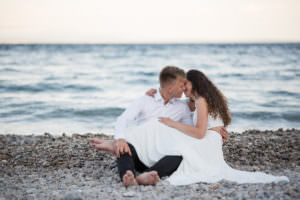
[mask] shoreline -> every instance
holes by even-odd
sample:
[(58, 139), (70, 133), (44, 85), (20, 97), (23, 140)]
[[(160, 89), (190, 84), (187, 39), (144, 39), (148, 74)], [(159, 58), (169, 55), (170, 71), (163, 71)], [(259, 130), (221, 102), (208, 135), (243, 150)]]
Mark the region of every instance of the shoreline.
[(223, 146), (224, 158), (229, 165), (236, 169), (251, 171), (261, 171), (279, 176), (283, 175), (288, 176), (290, 182), (285, 182), (262, 184), (239, 184), (225, 180), (217, 183), (200, 183), (184, 186), (173, 186), (162, 180), (155, 186), (137, 186), (126, 188), (122, 186), (118, 175), (115, 158), (112, 154), (98, 151), (92, 148), (88, 142), (88, 138), (95, 137), (111, 140), (112, 136), (101, 134), (74, 134), (70, 136), (64, 135), (53, 135), (46, 133), (39, 135), (18, 135), (12, 134), (0, 135), (0, 199), (117, 199), (219, 199), (294, 199), (300, 199), (300, 129), (279, 129), (277, 130), (248, 130), (241, 133), (230, 131), (228, 140)]
[[(46, 134), (48, 134), (52, 136), (53, 137), (60, 137), (62, 136), (73, 137), (71, 136), (75, 134), (80, 135), (102, 135), (110, 137), (113, 137), (114, 135), (113, 130), (112, 128), (109, 132), (105, 131), (101, 132), (90, 132), (88, 131), (83, 133), (75, 132), (70, 133), (66, 132), (63, 131), (58, 133), (54, 133), (50, 131), (43, 132), (27, 133), (26, 132), (18, 134), (13, 133), (9, 132), (0, 133), (0, 135), (5, 135), (26, 136), (43, 136)], [(261, 128), (245, 129), (241, 129), (229, 128), (231, 134), (242, 134), (250, 132), (263, 132), (261, 133), (268, 132), (275, 132), (279, 131), (288, 132), (300, 131), (300, 128), (287, 128), (267, 129)]]

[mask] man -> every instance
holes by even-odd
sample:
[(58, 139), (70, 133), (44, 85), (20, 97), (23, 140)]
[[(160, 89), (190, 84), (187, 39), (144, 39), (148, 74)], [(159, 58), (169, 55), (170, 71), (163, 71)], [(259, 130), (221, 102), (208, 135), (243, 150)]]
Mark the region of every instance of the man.
[[(185, 88), (185, 72), (177, 67), (171, 66), (166, 66), (160, 73), (159, 77), (160, 85), (159, 91), (155, 94), (154, 98), (149, 96), (144, 96), (139, 98), (128, 107), (121, 116), (118, 117), (115, 129), (115, 135), (114, 148), (106, 148), (104, 143), (99, 142), (100, 145), (93, 145), (100, 150), (107, 150), (114, 151), (117, 157), (118, 166), (120, 178), (125, 186), (136, 185), (140, 184), (147, 185), (154, 185), (162, 177), (171, 175), (178, 167), (182, 160), (181, 155), (166, 156), (159, 160), (152, 166), (146, 166), (140, 161), (133, 145), (127, 142), (125, 138), (125, 130), (131, 123), (140, 124), (152, 118), (164, 117), (168, 117), (176, 121), (192, 126), (193, 124), (190, 110), (186, 102), (179, 100), (181, 97)], [(223, 137), (227, 138), (227, 132), (221, 127), (217, 127), (212, 129), (220, 133)], [(142, 172), (144, 172), (135, 178), (135, 170)], [(91, 142), (97, 143), (96, 139)]]

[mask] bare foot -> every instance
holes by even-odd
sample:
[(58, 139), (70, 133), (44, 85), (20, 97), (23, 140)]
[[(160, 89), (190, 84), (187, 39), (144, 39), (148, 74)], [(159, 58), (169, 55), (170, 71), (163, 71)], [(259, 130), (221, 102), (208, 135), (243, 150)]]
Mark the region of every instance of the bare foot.
[(91, 145), (98, 150), (108, 151), (109, 152), (114, 153), (115, 151), (115, 144), (114, 140), (104, 140), (93, 138), (91, 138), (90, 141)]
[(129, 186), (133, 186), (138, 185), (138, 184), (135, 178), (133, 173), (131, 173), (133, 172), (129, 170), (127, 171), (126, 172), (126, 173), (123, 177), (123, 181), (122, 179), (124, 186), (128, 187)]
[(90, 143), (94, 143), (99, 144), (103, 143), (105, 140), (101, 139), (93, 138), (91, 138), (89, 139)]
[(159, 181), (159, 177), (157, 171), (149, 171), (151, 172), (147, 172), (143, 173), (136, 177), (136, 179), (138, 183), (138, 184), (145, 185), (154, 185)]

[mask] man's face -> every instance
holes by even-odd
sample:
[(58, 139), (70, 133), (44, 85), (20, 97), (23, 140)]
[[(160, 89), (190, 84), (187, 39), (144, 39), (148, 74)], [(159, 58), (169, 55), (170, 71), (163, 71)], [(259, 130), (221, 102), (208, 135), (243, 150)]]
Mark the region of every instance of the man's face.
[(186, 97), (192, 97), (192, 83), (188, 80), (186, 80), (185, 85), (185, 89), (184, 93)]
[(180, 78), (177, 78), (171, 86), (169, 91), (171, 96), (174, 98), (181, 98), (184, 90), (185, 90), (185, 83), (186, 79), (184, 78), (178, 77)]

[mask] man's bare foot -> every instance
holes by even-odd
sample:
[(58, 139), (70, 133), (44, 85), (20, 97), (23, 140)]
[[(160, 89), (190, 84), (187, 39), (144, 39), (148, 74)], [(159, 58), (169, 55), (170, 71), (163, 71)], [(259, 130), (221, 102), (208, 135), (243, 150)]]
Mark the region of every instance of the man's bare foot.
[(123, 181), (122, 179), (124, 186), (128, 187), (129, 186), (134, 186), (138, 185), (138, 184), (135, 178), (133, 173), (131, 172), (133, 171), (127, 170), (124, 176), (123, 177)]
[(108, 151), (109, 152), (114, 153), (115, 151), (115, 144), (114, 140), (104, 140), (93, 138), (91, 138), (90, 141), (91, 145), (98, 150)]
[(143, 185), (154, 185), (159, 181), (159, 177), (157, 171), (149, 171), (151, 172), (147, 172), (143, 173), (136, 177), (136, 179), (138, 183), (138, 184)]
[(103, 143), (105, 140), (101, 139), (93, 138), (91, 138), (89, 139), (90, 143), (94, 143), (99, 144)]

